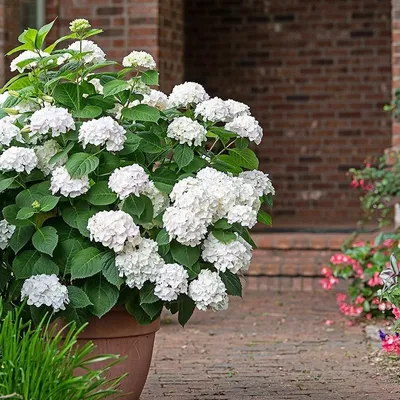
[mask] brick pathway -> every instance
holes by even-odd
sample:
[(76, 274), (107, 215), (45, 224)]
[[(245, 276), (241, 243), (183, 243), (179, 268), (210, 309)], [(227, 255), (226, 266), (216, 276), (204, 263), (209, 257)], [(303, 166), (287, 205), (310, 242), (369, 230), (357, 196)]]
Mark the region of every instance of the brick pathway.
[[(243, 299), (234, 298), (227, 313), (197, 313), (184, 330), (173, 319), (162, 327), (157, 337), (153, 365), (142, 399), (147, 400), (165, 399), (172, 400), (264, 400), (349, 399), (353, 400), (370, 399), (388, 400), (400, 398), (400, 386), (376, 366), (368, 363), (368, 347), (359, 327), (346, 327), (343, 320), (338, 316), (333, 293), (288, 292), (283, 294), (269, 291), (247, 291)], [(327, 318), (335, 320), (336, 324), (329, 328), (323, 323)]]

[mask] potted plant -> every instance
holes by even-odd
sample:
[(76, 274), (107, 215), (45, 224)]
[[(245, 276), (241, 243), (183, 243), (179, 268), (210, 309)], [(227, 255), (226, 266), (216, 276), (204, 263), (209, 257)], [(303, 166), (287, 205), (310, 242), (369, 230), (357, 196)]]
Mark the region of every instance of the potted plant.
[[(90, 39), (102, 30), (92, 28), (87, 20), (78, 19), (70, 24), (71, 33), (45, 47), (45, 39), (53, 24), (25, 31), (19, 36), (20, 45), (8, 54), (21, 52), (11, 63), (11, 70), (19, 72), (2, 88), (0, 130), (0, 202), (2, 217), (0, 221), (0, 287), (4, 302), (13, 305), (27, 299), (33, 321), (40, 321), (44, 313), (81, 324), (89, 320), (89, 326), (81, 335), (82, 340), (93, 339), (101, 353), (117, 353), (129, 356), (127, 361), (117, 365), (132, 375), (125, 380), (123, 388), (134, 400), (139, 397), (148, 372), (155, 334), (163, 306), (177, 315), (182, 326), (188, 321), (196, 307), (201, 310), (222, 310), (227, 308), (229, 295), (241, 296), (242, 290), (239, 276), (249, 267), (253, 242), (248, 231), (258, 222), (270, 224), (272, 220), (260, 205), (272, 206), (273, 185), (267, 175), (257, 170), (259, 161), (248, 144), (260, 144), (262, 129), (245, 104), (231, 100), (211, 99), (202, 86), (191, 82), (177, 85), (168, 97), (154, 88), (159, 84), (154, 57), (142, 51), (133, 51), (122, 60), (122, 65), (106, 59), (104, 52)], [(74, 42), (64, 49), (58, 49), (67, 40)], [(112, 72), (103, 72), (108, 67), (112, 67)]]

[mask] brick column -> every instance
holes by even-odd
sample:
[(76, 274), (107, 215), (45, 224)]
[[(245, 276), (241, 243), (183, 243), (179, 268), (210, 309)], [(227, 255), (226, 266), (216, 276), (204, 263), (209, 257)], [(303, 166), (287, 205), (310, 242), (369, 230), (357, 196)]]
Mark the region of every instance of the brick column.
[[(392, 80), (393, 96), (396, 89), (400, 88), (400, 0), (392, 0)], [(400, 121), (393, 120), (392, 131), (392, 145), (398, 149), (400, 145)]]

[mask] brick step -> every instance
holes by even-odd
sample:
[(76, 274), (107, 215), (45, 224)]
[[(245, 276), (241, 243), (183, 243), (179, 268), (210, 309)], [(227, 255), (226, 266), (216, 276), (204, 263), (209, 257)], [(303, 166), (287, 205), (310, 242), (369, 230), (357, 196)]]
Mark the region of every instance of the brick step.
[[(254, 252), (251, 266), (247, 274), (249, 276), (267, 276), (308, 277), (315, 277), (320, 276), (321, 267), (329, 262), (331, 255), (340, 251), (343, 243), (352, 236), (347, 233), (255, 233), (253, 237), (258, 247)], [(358, 240), (373, 240), (376, 234), (359, 234)]]

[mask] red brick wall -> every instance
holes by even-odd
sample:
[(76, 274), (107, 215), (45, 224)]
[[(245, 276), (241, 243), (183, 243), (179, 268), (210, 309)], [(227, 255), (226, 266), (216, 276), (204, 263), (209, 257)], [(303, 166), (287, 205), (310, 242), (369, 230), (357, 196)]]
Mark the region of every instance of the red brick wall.
[(249, 104), (264, 128), (265, 138), (257, 150), (263, 170), (272, 174), (278, 192), (275, 211), (275, 226), (285, 220), (293, 226), (299, 223), (313, 224), (328, 223), (348, 224), (357, 220), (359, 216), (358, 193), (351, 191), (345, 173), (350, 166), (359, 166), (367, 155), (380, 155), (391, 143), (391, 118), (381, 109), (391, 96), (391, 0), (273, 0), (269, 1), (209, 0), (189, 0), (186, 4), (186, 79), (202, 82), (210, 94), (237, 99)]
[(171, 91), (174, 85), (182, 82), (184, 70), (184, 0), (160, 0), (159, 17), (159, 45), (160, 53), (159, 62), (161, 89), (167, 93)]

